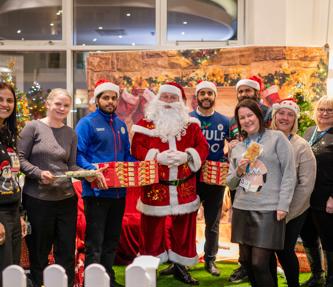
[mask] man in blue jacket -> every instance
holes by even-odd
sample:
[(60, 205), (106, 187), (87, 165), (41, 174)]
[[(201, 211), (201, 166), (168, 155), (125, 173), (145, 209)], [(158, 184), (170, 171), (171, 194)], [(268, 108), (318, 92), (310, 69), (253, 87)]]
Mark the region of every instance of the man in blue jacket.
[[(96, 85), (94, 92), (94, 97), (97, 109), (80, 120), (76, 127), (76, 131), (78, 138), (77, 165), (87, 170), (97, 169), (94, 164), (103, 162), (122, 161), (134, 161), (130, 155), (130, 146), (127, 128), (124, 122), (118, 118), (115, 112), (117, 107), (119, 96), (119, 86), (104, 80), (100, 80)], [(84, 209), (86, 220), (85, 247), (86, 248), (85, 267), (93, 263), (98, 263), (104, 266), (110, 277), (111, 286), (118, 286), (115, 280), (115, 274), (112, 268), (121, 231), (123, 214), (124, 214), (126, 188), (108, 188), (103, 176), (97, 179), (97, 188), (92, 186), (88, 181), (83, 180), (83, 190), (82, 195), (84, 202)]]

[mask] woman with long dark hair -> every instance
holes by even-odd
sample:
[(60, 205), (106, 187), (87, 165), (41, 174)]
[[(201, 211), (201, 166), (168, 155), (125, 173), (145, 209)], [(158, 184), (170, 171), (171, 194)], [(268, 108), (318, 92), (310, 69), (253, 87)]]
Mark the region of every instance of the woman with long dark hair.
[(18, 174), (20, 167), (18, 157), (16, 150), (17, 131), (16, 124), (16, 105), (17, 101), (13, 87), (9, 84), (1, 82), (0, 85), (0, 286), (2, 286), (2, 271), (8, 266), (14, 264), (18, 265), (20, 261), (21, 245), (21, 237), (26, 234), (26, 226), (24, 220), (20, 216), (21, 189), (19, 185)]
[(262, 113), (257, 103), (249, 98), (238, 103), (235, 110), (235, 116), (239, 129), (243, 135), (244, 140), (236, 145), (231, 152), (229, 173), (227, 179), (227, 183), (231, 190), (236, 190), (235, 199), (233, 205), (232, 230), (232, 242), (239, 243), (244, 256), (244, 265), (248, 272), (251, 285), (257, 287), (271, 287), (276, 286), (275, 278), (276, 268), (275, 260), (272, 260), (274, 251), (283, 248), (285, 232), (285, 220), (293, 194), (296, 181), (296, 172), (292, 146), (282, 132), (265, 129)]

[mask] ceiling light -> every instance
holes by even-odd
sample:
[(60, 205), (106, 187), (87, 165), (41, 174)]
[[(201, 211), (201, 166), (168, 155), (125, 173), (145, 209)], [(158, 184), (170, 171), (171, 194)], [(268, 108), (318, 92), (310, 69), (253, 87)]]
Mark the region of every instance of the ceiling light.
[(103, 27), (101, 26), (98, 27), (99, 30), (103, 30)]
[(130, 45), (135, 46), (136, 44), (134, 42)]
[(82, 46), (86, 46), (85, 42), (84, 44), (83, 42)]
[(185, 35), (185, 32), (181, 32), (181, 35)]
[(54, 27), (54, 23), (50, 23), (51, 28), (53, 25)]
[(91, 41), (96, 42), (97, 40), (97, 38), (95, 38)]
[(21, 40), (24, 41), (25, 40), (22, 36)]
[(121, 35), (119, 35), (118, 38), (123, 38), (123, 36)]
[(183, 24), (186, 25), (189, 23), (187, 21), (183, 21)]
[(126, 13), (126, 16), (129, 17), (131, 16), (131, 13)]
[(17, 34), (21, 34), (22, 31), (19, 29), (18, 31), (17, 29)]
[(64, 12), (62, 10), (57, 10), (59, 11), (55, 14), (59, 16)]

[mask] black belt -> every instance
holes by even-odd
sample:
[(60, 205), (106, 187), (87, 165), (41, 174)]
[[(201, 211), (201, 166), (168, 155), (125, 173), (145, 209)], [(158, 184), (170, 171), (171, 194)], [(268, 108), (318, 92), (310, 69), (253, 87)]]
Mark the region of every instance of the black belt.
[(187, 177), (182, 179), (172, 180), (171, 181), (165, 180), (159, 180), (159, 183), (162, 184), (172, 186), (178, 186), (185, 182), (191, 178), (194, 177), (195, 173), (192, 173), (191, 175)]

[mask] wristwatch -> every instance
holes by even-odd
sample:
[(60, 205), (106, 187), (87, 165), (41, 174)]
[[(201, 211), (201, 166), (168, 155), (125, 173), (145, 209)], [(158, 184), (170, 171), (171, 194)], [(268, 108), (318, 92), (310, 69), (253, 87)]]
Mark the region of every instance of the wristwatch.
[(192, 162), (193, 160), (193, 158), (191, 154), (187, 152), (187, 162)]

